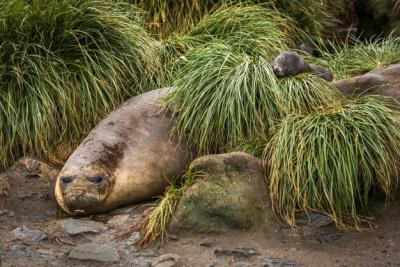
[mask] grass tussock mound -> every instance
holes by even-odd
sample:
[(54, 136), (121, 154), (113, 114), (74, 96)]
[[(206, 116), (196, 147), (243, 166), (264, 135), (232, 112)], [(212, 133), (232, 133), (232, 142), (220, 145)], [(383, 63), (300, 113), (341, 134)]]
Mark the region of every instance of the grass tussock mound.
[(351, 4), (352, 0), (324, 0), (320, 1), (308, 0), (209, 0), (186, 0), (182, 1), (162, 0), (126, 0), (141, 8), (147, 12), (147, 22), (149, 30), (160, 39), (164, 39), (175, 33), (185, 33), (191, 30), (202, 19), (217, 9), (233, 5), (245, 7), (257, 4), (262, 8), (281, 12), (288, 16), (293, 18), (297, 26), (302, 29), (308, 34), (314, 36), (318, 35), (322, 32), (327, 32), (327, 27), (331, 27), (337, 23), (336, 17), (343, 13)]
[(325, 109), (305, 115), (288, 115), (268, 144), (264, 156), (270, 167), (270, 191), (274, 210), (288, 225), (295, 226), (295, 215), (297, 211), (306, 211), (315, 210), (327, 214), (340, 228), (353, 227), (358, 228), (363, 226), (363, 222), (368, 222), (364, 216), (368, 213), (369, 201), (375, 192), (382, 192), (388, 198), (392, 197), (397, 187), (397, 179), (400, 150), (400, 126), (397, 113), (390, 108), (388, 100), (375, 97), (369, 95), (354, 102), (348, 101), (341, 105), (339, 103)]
[(90, 0), (86, 1), (80, 0), (63, 1), (49, 0), (17, 1), (3, 1), (0, 16), (0, 79), (1, 86), (0, 95), (0, 165), (4, 166), (23, 153), (49, 158), (57, 162), (64, 160), (80, 141), (83, 136), (103, 117), (127, 97), (156, 87), (157, 81), (155, 70), (158, 66), (156, 52), (152, 40), (139, 24), (140, 14), (132, 5), (116, 2)]
[(290, 18), (286, 17), (281, 13), (273, 9), (255, 5), (247, 6), (233, 5), (235, 6), (223, 6), (206, 15), (189, 31), (185, 34), (175, 34), (163, 41), (163, 50), (162, 59), (166, 72), (173, 72), (184, 64), (186, 58), (185, 54), (190, 52), (195, 49), (213, 42), (222, 42), (238, 52), (244, 53), (255, 56), (263, 56), (269, 59), (291, 46), (294, 46), (293, 36), (297, 29)]
[(185, 57), (187, 61), (177, 74), (175, 79), (176, 89), (168, 96), (167, 103), (177, 108), (177, 118), (175, 129), (181, 137), (186, 135), (194, 144), (201, 154), (215, 153), (224, 151), (224, 148), (235, 146), (238, 140), (263, 136), (285, 116), (293, 112), (299, 113), (308, 112), (316, 108), (334, 101), (336, 97), (336, 91), (330, 84), (310, 74), (305, 74), (278, 80), (272, 70), (270, 64), (261, 56), (252, 57), (244, 53), (239, 53), (233, 48), (222, 43), (213, 43), (213, 44), (196, 49), (189, 53)]
[(340, 43), (337, 41), (328, 42), (325, 46), (320, 47), (319, 50), (321, 53), (321, 58), (317, 59), (317, 63), (330, 67), (334, 73), (336, 79), (342, 79), (363, 74), (373, 69), (386, 65), (398, 63), (400, 62), (400, 37), (391, 36), (384, 38), (378, 38), (365, 41), (349, 36), (344, 43)]

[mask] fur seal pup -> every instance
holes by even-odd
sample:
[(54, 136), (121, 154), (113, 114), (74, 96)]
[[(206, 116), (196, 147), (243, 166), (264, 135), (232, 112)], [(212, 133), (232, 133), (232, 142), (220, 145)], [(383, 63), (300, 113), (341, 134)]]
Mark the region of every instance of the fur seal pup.
[(333, 73), (318, 65), (310, 64), (303, 59), (300, 55), (295, 52), (291, 51), (285, 51), (280, 54), (271, 62), (272, 68), (276, 76), (280, 77), (293, 76), (302, 73), (309, 72), (314, 74), (319, 77), (328, 81), (333, 81)]
[(94, 128), (68, 159), (57, 178), (55, 192), (58, 205), (66, 212), (73, 215), (105, 212), (124, 205), (135, 203), (154, 197), (163, 192), (170, 181), (183, 173), (189, 163), (190, 152), (186, 146), (178, 141), (178, 136), (171, 136), (173, 121), (171, 112), (162, 112), (162, 100), (171, 88), (165, 88), (152, 91), (132, 98), (113, 111)]

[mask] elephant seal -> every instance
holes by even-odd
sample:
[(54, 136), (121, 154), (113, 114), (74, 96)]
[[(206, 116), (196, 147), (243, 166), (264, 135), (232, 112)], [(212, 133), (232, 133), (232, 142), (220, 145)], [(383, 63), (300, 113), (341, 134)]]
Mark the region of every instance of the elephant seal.
[(176, 136), (170, 135), (173, 124), (172, 112), (163, 112), (162, 100), (171, 88), (165, 88), (152, 91), (132, 98), (113, 111), (94, 128), (68, 159), (57, 178), (55, 191), (56, 199), (60, 207), (69, 214), (76, 215), (105, 212), (124, 205), (140, 202), (163, 193), (170, 181), (183, 173), (189, 163), (191, 153), (186, 145)]
[(303, 59), (300, 55), (295, 52), (291, 51), (285, 51), (278, 55), (271, 63), (272, 68), (276, 76), (280, 77), (293, 76), (302, 73), (308, 72), (313, 74), (325, 80), (329, 81), (333, 81), (333, 73), (320, 66), (314, 64), (310, 64)]

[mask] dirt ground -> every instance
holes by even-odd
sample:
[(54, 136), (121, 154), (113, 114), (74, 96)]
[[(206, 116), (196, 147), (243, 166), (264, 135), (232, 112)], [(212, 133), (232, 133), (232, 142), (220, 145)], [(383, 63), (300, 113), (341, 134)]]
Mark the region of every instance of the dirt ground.
[[(86, 232), (78, 234), (72, 234), (67, 231), (65, 225), (69, 217), (57, 207), (53, 194), (54, 177), (57, 173), (56, 169), (50, 169), (36, 161), (26, 161), (22, 164), (18, 164), (0, 176), (0, 266), (178, 266), (333, 266), (400, 266), (400, 201), (396, 200), (386, 205), (377, 216), (375, 229), (363, 232), (350, 231), (346, 232), (333, 232), (323, 238), (312, 235), (306, 236), (297, 236), (278, 224), (272, 226), (269, 231), (241, 232), (235, 231), (225, 234), (214, 235), (210, 234), (179, 236), (171, 236), (163, 242), (158, 242), (144, 249), (139, 249), (127, 239), (115, 239), (117, 234), (139, 220), (149, 204), (142, 204), (120, 209), (107, 214), (102, 214), (84, 218), (79, 218), (79, 222), (98, 222), (96, 226), (102, 228), (96, 233)], [(110, 246), (112, 250), (99, 253), (97, 260), (86, 260), (76, 259), (73, 251), (82, 244), (86, 246)], [(25, 226), (31, 230), (37, 230), (38, 235), (18, 235), (18, 227)], [(6, 180), (9, 184), (8, 197), (4, 195)]]

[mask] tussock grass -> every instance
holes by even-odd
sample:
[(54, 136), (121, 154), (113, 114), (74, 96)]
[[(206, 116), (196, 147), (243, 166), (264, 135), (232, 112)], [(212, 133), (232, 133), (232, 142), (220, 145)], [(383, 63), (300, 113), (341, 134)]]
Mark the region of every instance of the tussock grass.
[(337, 21), (335, 18), (336, 12), (342, 9), (345, 4), (343, 0), (295, 0), (297, 1), (289, 0), (259, 0), (259, 2), (272, 2), (277, 9), (291, 17), (296, 22), (296, 26), (302, 29), (307, 34), (312, 37), (318, 36), (328, 28), (334, 26)]
[(221, 152), (227, 147), (233, 147), (240, 140), (263, 136), (285, 116), (293, 112), (301, 113), (310, 111), (317, 107), (330, 103), (336, 98), (336, 91), (330, 84), (315, 76), (308, 74), (303, 74), (296, 77), (289, 77), (279, 81), (273, 72), (269, 63), (262, 57), (252, 57), (246, 54), (236, 52), (233, 48), (222, 43), (214, 43), (194, 50), (185, 56), (187, 62), (180, 70), (176, 77), (176, 88), (167, 98), (167, 104), (176, 107), (177, 117), (175, 128), (179, 136), (186, 136), (198, 149), (200, 154), (205, 154)]
[(173, 33), (185, 33), (191, 30), (203, 17), (208, 15), (219, 8), (225, 8), (233, 5), (245, 7), (257, 4), (266, 9), (279, 11), (294, 19), (297, 25), (311, 35), (317, 35), (322, 31), (336, 23), (335, 17), (349, 5), (350, 0), (321, 0), (317, 1), (311, 0), (229, 0), (185, 0), (181, 1), (163, 0), (128, 0), (146, 11), (147, 11), (147, 22), (149, 30), (153, 33), (160, 39), (165, 39)]
[(141, 238), (138, 243), (139, 246), (144, 246), (159, 238), (163, 239), (167, 232), (168, 223), (169, 223), (173, 215), (177, 205), (179, 201), (182, 197), (185, 191), (193, 184), (194, 180), (205, 176), (206, 174), (202, 172), (196, 171), (192, 168), (189, 168), (187, 172), (176, 182), (172, 183), (167, 189), (164, 195), (155, 206), (154, 210), (145, 217), (144, 221), (140, 222), (136, 230), (139, 230), (143, 234)]
[(239, 5), (230, 7), (222, 6), (210, 14), (204, 16), (193, 29), (186, 34), (192, 37), (197, 37), (200, 43), (204, 44), (215, 39), (221, 40), (241, 52), (244, 52), (250, 55), (263, 55), (267, 57), (273, 56), (288, 47), (294, 45), (292, 35), (296, 30), (293, 23), (290, 18), (286, 17), (281, 13), (273, 9), (256, 5), (244, 6)]
[(292, 21), (281, 13), (271, 8), (266, 8), (256, 5), (245, 6), (237, 5), (223, 5), (223, 6), (206, 15), (189, 31), (185, 34), (173, 34), (167, 39), (163, 41), (162, 58), (166, 73), (173, 73), (182, 66), (186, 59), (185, 54), (192, 50), (216, 41), (223, 42), (239, 52), (246, 53), (250, 55), (261, 55), (270, 59), (289, 47), (294, 45), (293, 35), (297, 30)]
[(387, 99), (370, 96), (366, 96), (354, 101), (348, 101), (334, 104), (327, 108), (305, 115), (290, 115), (286, 117), (266, 147), (264, 158), (270, 167), (270, 191), (273, 209), (285, 222), (294, 227), (296, 223), (295, 218), (296, 211), (307, 211), (314, 210), (326, 214), (341, 228), (353, 227), (360, 228), (370, 221), (366, 218), (369, 201), (373, 194), (381, 190), (388, 199), (392, 197), (397, 187), (398, 179), (398, 167), (400, 152), (400, 127), (398, 113), (391, 109), (393, 103)]
[(387, 65), (396, 63), (400, 63), (400, 38), (392, 35), (385, 38), (377, 38), (366, 41), (362, 41), (354, 37), (349, 36), (343, 44), (336, 41), (331, 41), (325, 46), (320, 46), (320, 51), (322, 56), (318, 63), (322, 65), (329, 66), (334, 72), (336, 79), (341, 79), (363, 74), (373, 69)]
[(84, 0), (59, 1), (55, 0), (36, 0), (30, 1), (17, 0), (3, 2), (0, 14), (0, 97), (0, 165), (5, 166), (16, 157), (22, 154), (34, 154), (40, 157), (47, 157), (56, 162), (62, 162), (93, 126), (128, 96), (154, 89), (157, 85), (156, 70), (158, 63), (153, 41), (139, 24), (141, 14), (131, 5), (119, 2)]

